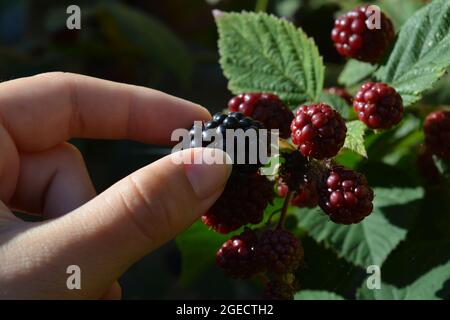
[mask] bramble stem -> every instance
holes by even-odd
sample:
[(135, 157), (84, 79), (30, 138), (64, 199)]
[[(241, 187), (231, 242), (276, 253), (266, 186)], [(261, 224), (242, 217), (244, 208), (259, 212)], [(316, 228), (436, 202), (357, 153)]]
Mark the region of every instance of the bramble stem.
[(284, 227), (285, 217), (286, 219), (287, 210), (291, 201), (293, 196), (293, 192), (292, 191), (288, 191), (286, 196), (284, 200), (283, 206), (281, 210), (280, 218), (277, 226), (276, 229), (280, 229)]

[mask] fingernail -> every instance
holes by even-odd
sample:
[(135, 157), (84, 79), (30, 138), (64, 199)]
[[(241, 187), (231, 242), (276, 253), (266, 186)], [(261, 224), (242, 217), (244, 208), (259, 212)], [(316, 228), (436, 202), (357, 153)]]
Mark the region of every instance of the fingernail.
[(205, 161), (210, 155), (211, 149), (206, 149), (198, 148), (192, 150), (196, 157), (203, 156), (201, 163), (193, 163), (185, 164), (185, 173), (194, 190), (194, 191), (199, 199), (206, 199), (216, 194), (218, 190), (223, 189), (223, 188), (231, 173), (232, 168), (231, 164), (231, 160), (227, 153), (223, 152), (222, 150), (214, 149), (214, 159), (219, 160), (212, 164), (212, 161)]

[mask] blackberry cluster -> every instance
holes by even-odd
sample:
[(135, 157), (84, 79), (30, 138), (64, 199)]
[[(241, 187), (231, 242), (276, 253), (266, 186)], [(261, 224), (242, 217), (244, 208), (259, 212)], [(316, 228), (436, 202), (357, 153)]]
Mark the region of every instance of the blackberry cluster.
[(235, 236), (225, 242), (216, 254), (216, 263), (224, 272), (227, 276), (235, 278), (240, 278), (244, 279), (249, 277), (262, 271), (262, 266), (258, 262), (256, 247), (257, 243), (257, 236), (254, 231), (250, 229), (246, 229), (241, 235)]
[[(213, 116), (212, 120), (207, 122), (202, 125), (202, 134), (201, 141), (197, 141), (195, 138), (195, 128), (193, 127), (190, 132), (191, 140), (191, 147), (209, 147), (218, 148), (226, 151), (227, 147), (226, 132), (227, 129), (234, 129), (232, 130), (242, 129), (244, 132), (248, 130), (255, 130), (255, 135), (251, 138), (245, 140), (245, 153), (244, 157), (245, 163), (239, 163), (239, 159), (243, 155), (239, 155), (237, 149), (239, 145), (237, 137), (234, 137), (233, 169), (243, 172), (255, 172), (264, 164), (258, 159), (252, 159), (250, 153), (251, 147), (256, 146), (258, 149), (253, 151), (257, 154), (254, 155), (258, 158), (259, 152), (259, 146), (258, 142), (259, 138), (259, 129), (265, 128), (264, 127), (261, 122), (257, 121), (238, 112), (234, 112), (229, 114), (218, 113)], [(268, 152), (270, 150), (267, 146)], [(214, 137), (220, 137), (217, 139)]]
[(367, 62), (375, 63), (381, 58), (395, 38), (395, 34), (392, 22), (383, 12), (380, 12), (380, 25), (373, 28), (371, 25), (374, 21), (370, 18), (374, 14), (373, 10), (369, 10), (369, 4), (350, 11), (336, 19), (334, 27), (331, 34), (331, 38), (334, 43), (337, 50), (342, 56), (348, 57)]
[(346, 89), (341, 87), (331, 87), (326, 89), (325, 88), (325, 92), (338, 96), (344, 100), (350, 105), (352, 105), (353, 101), (353, 99), (352, 95), (350, 95)]
[(425, 139), (425, 143), (427, 148), (431, 153), (436, 155), (442, 159), (450, 162), (450, 111), (437, 111), (432, 113), (431, 113), (426, 117), (424, 125)]
[(356, 95), (353, 103), (354, 109), (357, 114), (359, 119), (372, 129), (387, 129), (393, 127), (401, 121), (403, 114), (403, 105), (401, 96), (397, 93), (395, 89), (384, 83), (376, 82), (368, 82), (364, 84)]
[(349, 224), (358, 223), (371, 213), (373, 209), (372, 201), (374, 196), (372, 190), (369, 186), (367, 180), (364, 175), (349, 169), (339, 166), (335, 166), (324, 175), (322, 182), (319, 187), (319, 205), (322, 209), (330, 218), (333, 222), (343, 224)]
[(287, 106), (281, 101), (277, 95), (268, 93), (243, 93), (231, 99), (228, 104), (228, 110), (231, 112), (240, 112), (262, 123), (266, 129), (279, 129), (280, 137), (287, 139), (290, 135), (290, 124), (294, 116)]
[(212, 207), (202, 217), (202, 221), (216, 231), (225, 234), (235, 230), (246, 224), (257, 224), (261, 222), (263, 218), (264, 209), (274, 198), (273, 182), (269, 181), (265, 176), (262, 176), (257, 173), (249, 174), (233, 173), (228, 181), (222, 194)]
[(337, 154), (344, 144), (347, 130), (345, 122), (338, 112), (334, 111), (328, 104), (320, 103), (321, 104), (305, 105), (301, 106), (297, 111), (294, 119), (291, 124), (291, 132), (293, 144), (297, 145), (302, 155), (320, 160), (333, 157)]

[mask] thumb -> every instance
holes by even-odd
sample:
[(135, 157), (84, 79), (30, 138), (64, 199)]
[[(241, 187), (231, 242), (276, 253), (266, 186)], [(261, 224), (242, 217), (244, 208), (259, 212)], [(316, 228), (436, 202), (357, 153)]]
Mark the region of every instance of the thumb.
[[(231, 172), (231, 166), (227, 164), (192, 164), (186, 163), (178, 164), (174, 162), (175, 157), (192, 160), (194, 156), (204, 155), (207, 150), (199, 148), (186, 150), (170, 155), (143, 168), (122, 180), (80, 208), (62, 217), (46, 223), (29, 231), (35, 235), (26, 237), (41, 245), (33, 249), (33, 256), (40, 253), (35, 251), (44, 248), (44, 256), (49, 258), (45, 266), (45, 272), (54, 277), (58, 274), (63, 275), (60, 284), (67, 292), (66, 281), (66, 270), (68, 265), (79, 265), (82, 275), (82, 297), (99, 298), (111, 284), (115, 280), (137, 260), (174, 237), (189, 226), (205, 212), (219, 197)], [(230, 161), (225, 152), (214, 150), (216, 157)], [(33, 277), (38, 277), (35, 271)]]

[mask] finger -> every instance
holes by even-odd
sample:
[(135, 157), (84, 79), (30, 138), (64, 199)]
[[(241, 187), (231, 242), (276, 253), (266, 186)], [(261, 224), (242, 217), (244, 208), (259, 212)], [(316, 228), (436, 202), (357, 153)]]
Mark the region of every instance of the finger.
[(205, 120), (210, 117), (209, 112), (198, 105), (151, 89), (112, 82), (75, 74), (61, 73), (49, 73), (5, 82), (0, 85), (0, 119), (21, 152), (33, 152), (48, 149), (73, 137), (104, 139), (131, 139), (147, 143), (166, 144), (170, 141), (171, 132), (176, 128), (184, 128), (190, 126), (194, 120)]
[(41, 152), (22, 154), (20, 156), (20, 172), (14, 195), (9, 203), (10, 207), (16, 210), (33, 214), (37, 214), (41, 215), (45, 218), (55, 218), (73, 210), (95, 197), (96, 193), (91, 181), (82, 156), (79, 150), (69, 143), (62, 143), (52, 149)]
[[(175, 155), (180, 155), (189, 158), (210, 149), (190, 149), (165, 157), (134, 173), (116, 184), (80, 208), (64, 216), (29, 229), (12, 241), (22, 241), (10, 255), (21, 255), (14, 260), (21, 265), (21, 260), (27, 260), (28, 272), (20, 270), (13, 284), (18, 287), (17, 296), (21, 295), (20, 287), (27, 288), (30, 282), (41, 280), (40, 287), (47, 292), (66, 297), (80, 294), (87, 298), (100, 298), (113, 282), (135, 262), (148, 253), (174, 237), (193, 223), (216, 201), (223, 189), (232, 168), (227, 164), (174, 164)], [(81, 294), (66, 290), (66, 267), (74, 264), (80, 267), (82, 275), (82, 287)], [(215, 149), (217, 156), (225, 157), (225, 153)], [(9, 244), (8, 248), (15, 248), (14, 244)], [(30, 249), (34, 260), (30, 260)], [(17, 250), (19, 246), (23, 251)]]
[[(16, 217), (14, 215), (6, 205), (1, 201), (0, 202), (0, 226), (3, 225), (5, 225), (10, 222), (14, 221), (18, 221), (20, 220)], [(0, 229), (1, 231), (1, 227)]]
[(113, 283), (113, 284), (101, 298), (101, 300), (121, 300), (122, 296), (122, 289), (119, 283), (117, 281)]

